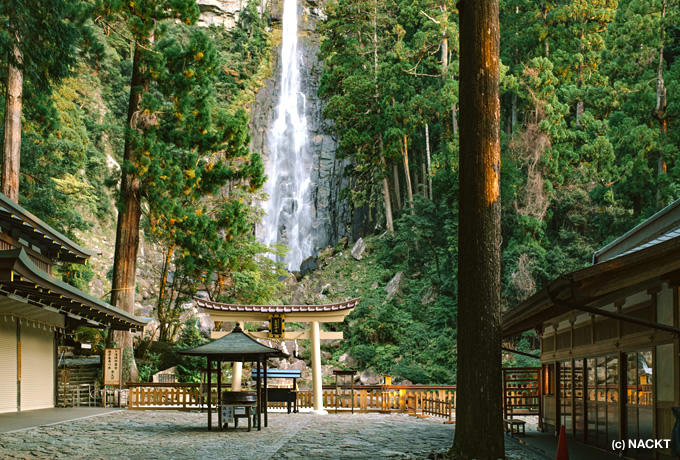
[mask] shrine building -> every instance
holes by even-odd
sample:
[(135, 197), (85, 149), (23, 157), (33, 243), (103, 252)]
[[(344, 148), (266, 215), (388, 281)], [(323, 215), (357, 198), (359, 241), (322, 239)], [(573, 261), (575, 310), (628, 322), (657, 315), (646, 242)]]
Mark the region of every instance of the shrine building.
[[(569, 438), (611, 451), (612, 441), (670, 439), (673, 426), (680, 421), (680, 343), (680, 199), (595, 253), (591, 266), (560, 276), (529, 298), (503, 315), (503, 337), (510, 338), (528, 330), (535, 330), (541, 339), (541, 419), (543, 427), (557, 435), (564, 426)], [(626, 444), (623, 456), (639, 459), (672, 459), (669, 448), (659, 448), (652, 443), (652, 448)]]
[(0, 413), (55, 407), (57, 395), (57, 344), (60, 337), (83, 326), (135, 331), (142, 328), (151, 319), (138, 317), (118, 309), (52, 276), (53, 266), (57, 261), (84, 264), (95, 252), (83, 248), (49, 226), (4, 195), (0, 193)]

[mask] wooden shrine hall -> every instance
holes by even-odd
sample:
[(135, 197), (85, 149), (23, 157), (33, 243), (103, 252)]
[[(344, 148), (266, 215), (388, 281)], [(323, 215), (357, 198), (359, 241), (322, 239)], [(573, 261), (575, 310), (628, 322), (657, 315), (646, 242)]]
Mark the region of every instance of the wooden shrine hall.
[[(319, 324), (323, 322), (342, 322), (349, 313), (358, 305), (360, 298), (351, 299), (340, 303), (321, 305), (240, 305), (220, 303), (198, 298), (194, 298), (196, 306), (203, 308), (210, 316), (214, 322), (269, 322), (269, 332), (248, 332), (252, 337), (266, 339), (279, 338), (291, 340), (300, 339), (311, 339), (311, 345), (313, 404), (314, 413), (325, 414), (322, 398), (321, 356), (320, 340), (336, 340), (344, 338), (342, 332), (331, 332), (321, 331)], [(304, 322), (309, 322), (311, 328), (307, 331), (285, 331), (285, 321)], [(241, 363), (235, 362), (233, 370), (233, 381), (240, 385), (241, 373)], [(226, 332), (213, 331), (212, 338), (219, 338), (225, 336)]]

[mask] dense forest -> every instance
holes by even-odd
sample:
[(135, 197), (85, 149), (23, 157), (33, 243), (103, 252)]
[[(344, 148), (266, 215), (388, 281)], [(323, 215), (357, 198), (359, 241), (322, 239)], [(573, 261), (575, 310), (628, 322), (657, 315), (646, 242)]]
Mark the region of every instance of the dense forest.
[[(157, 300), (154, 315), (161, 325), (156, 341), (196, 343), (195, 335), (179, 334), (182, 305), (199, 289), (207, 290), (213, 300), (249, 303), (289, 302), (284, 286), (278, 282), (282, 267), (263, 255), (285, 248), (266, 248), (254, 237), (253, 226), (260, 220), (264, 166), (258, 152), (249, 152), (248, 107), (270, 73), (277, 42), (270, 17), (250, 1), (233, 29), (197, 27), (198, 7), (191, 1), (86, 2), (58, 0), (32, 2), (16, 1), (0, 4), (0, 94), (9, 101), (11, 74), (23, 74), (21, 126), (8, 125), (10, 105), (1, 107), (6, 158), (9, 133), (20, 134), (19, 204), (74, 240), (97, 223), (114, 228), (117, 213), (129, 210), (119, 189), (126, 176), (138, 185), (140, 227), (146, 241), (161, 250), (166, 262), (154, 286)], [(502, 308), (512, 308), (557, 275), (588, 265), (594, 251), (680, 196), (679, 132), (674, 125), (679, 111), (680, 83), (679, 3), (668, 0), (607, 0), (551, 1), (501, 0), (502, 236)], [(347, 351), (359, 365), (418, 383), (454, 383), (456, 379), (457, 276), (458, 244), (458, 203), (467, 198), (458, 194), (459, 152), (459, 84), (458, 14), (455, 2), (426, 0), (333, 0), (325, 1), (319, 55), (323, 63), (319, 95), (326, 102), (324, 113), (338, 142), (337, 156), (349, 160), (347, 198), (353, 208), (364, 210), (374, 231), (366, 235), (367, 255), (358, 268), (352, 259), (328, 256), (317, 272), (307, 275), (308, 286), (343, 274), (346, 281), (327, 295), (338, 300), (359, 294), (363, 300), (342, 328), (346, 339), (331, 355), (334, 361)], [(91, 267), (62, 265), (57, 275), (85, 291), (93, 275)], [(382, 288), (400, 271), (405, 278), (399, 295), (387, 297)], [(530, 332), (511, 345), (525, 351), (537, 348)], [(135, 124), (129, 124), (134, 97)]]

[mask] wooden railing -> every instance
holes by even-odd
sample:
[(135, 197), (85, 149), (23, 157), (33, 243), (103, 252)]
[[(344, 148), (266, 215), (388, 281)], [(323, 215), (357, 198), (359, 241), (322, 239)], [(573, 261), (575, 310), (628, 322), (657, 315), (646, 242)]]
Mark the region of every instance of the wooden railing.
[[(354, 409), (360, 413), (375, 412), (387, 413), (392, 412), (406, 412), (409, 408), (408, 402), (410, 398), (414, 401), (415, 412), (422, 412), (423, 407), (422, 400), (430, 398), (447, 402), (450, 406), (451, 410), (455, 410), (456, 386), (437, 386), (423, 385), (355, 386), (352, 395), (350, 386), (341, 386), (336, 399), (336, 386), (325, 385), (323, 389), (323, 395), (322, 402), (325, 409), (330, 410), (347, 411), (351, 410), (353, 405)], [(313, 408), (312, 394), (311, 390), (298, 391), (298, 408)]]
[[(456, 393), (456, 386), (403, 385), (375, 386), (355, 386), (353, 393), (350, 386), (341, 386), (336, 399), (336, 386), (324, 385), (322, 403), (326, 410), (350, 411), (354, 402), (354, 411), (359, 413), (378, 412), (384, 413), (397, 412), (408, 412), (414, 415), (418, 413), (448, 417), (455, 411)], [(194, 410), (204, 408), (207, 403), (207, 394), (202, 393), (199, 383), (129, 383), (129, 391), (128, 408), (135, 410), (155, 409)], [(299, 409), (313, 407), (312, 390), (298, 390), (297, 395), (297, 405)], [(285, 409), (287, 403), (269, 402), (268, 407), (272, 409)], [(216, 402), (216, 391), (213, 387), (212, 402)]]
[[(207, 395), (201, 393), (200, 383), (128, 383), (129, 390), (128, 403), (128, 408), (134, 410), (158, 409), (179, 410), (193, 410), (202, 408), (206, 403), (207, 399)], [(215, 393), (212, 398), (215, 399)]]

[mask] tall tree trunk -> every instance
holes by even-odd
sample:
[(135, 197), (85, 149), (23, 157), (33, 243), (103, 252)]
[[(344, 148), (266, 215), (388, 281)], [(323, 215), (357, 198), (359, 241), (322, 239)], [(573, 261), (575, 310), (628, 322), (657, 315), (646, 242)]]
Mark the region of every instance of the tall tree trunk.
[(432, 180), (431, 173), (431, 158), (429, 138), (429, 127), (427, 122), (425, 125), (426, 148), (427, 162), (426, 166), (427, 170), (428, 189), (429, 193), (429, 200), (433, 200)]
[(414, 214), (415, 213), (413, 205), (413, 195), (411, 178), (411, 174), (409, 166), (408, 151), (408, 140), (406, 134), (403, 137), (403, 158), (405, 173), (407, 193), (407, 197), (411, 209), (411, 213)]
[(454, 103), (452, 109), (452, 118), (453, 136), (455, 137), (458, 133), (459, 129), (458, 125), (458, 121), (457, 112), (458, 108), (456, 103)]
[(397, 209), (400, 210), (402, 209), (401, 198), (400, 182), (399, 177), (398, 165), (394, 162), (393, 167), (394, 185), (395, 189), (395, 193), (397, 205)]
[(389, 185), (387, 177), (384, 169), (386, 165), (384, 157), (384, 149), (382, 135), (380, 137), (380, 152), (379, 150), (380, 157), (381, 171), (383, 187), (383, 192), (385, 204), (386, 220), (386, 226), (388, 231), (394, 231), (393, 217), (392, 212)]
[(504, 445), (502, 420), (501, 338), (500, 307), (500, 131), (499, 64), (499, 13), (498, 0), (460, 0), (460, 86), (466, 90), (461, 92), (460, 180), (459, 226), (458, 317), (457, 356), (458, 368), (457, 423), (452, 450), (459, 458), (485, 460), (504, 458)]
[[(113, 272), (111, 304), (129, 313), (134, 313), (137, 259), (140, 238), (139, 229), (141, 214), (141, 182), (136, 173), (128, 171), (124, 167), (121, 182)], [(144, 50), (140, 46), (136, 46), (133, 61), (133, 69), (127, 121), (129, 130), (133, 131), (139, 128), (137, 121), (139, 117), (140, 105), (143, 95), (149, 90), (149, 81), (145, 78), (141, 68), (141, 61)], [(136, 165), (138, 158), (138, 153), (132, 142), (131, 136), (129, 132), (125, 137), (124, 154), (124, 162), (128, 165)], [(124, 354), (132, 352), (133, 347), (132, 334), (126, 331), (118, 331), (114, 336)], [(133, 353), (132, 358), (124, 363), (123, 373), (128, 373), (131, 382), (135, 382), (139, 376)]]
[[(394, 230), (393, 218), (390, 194), (389, 184), (385, 169), (388, 167), (384, 157), (384, 147), (382, 134), (380, 134), (379, 143), (379, 150), (380, 172), (382, 177), (384, 201), (385, 201), (386, 227), (389, 232)], [(378, 72), (378, 48), (377, 43), (378, 39), (377, 28), (377, 14), (378, 0), (374, 0), (373, 30), (373, 57), (374, 79), (374, 92), (375, 104), (379, 107)]]
[(11, 200), (18, 203), (19, 180), (20, 166), (21, 130), (23, 79), (23, 71), (20, 67), (23, 56), (16, 44), (12, 50), (17, 66), (10, 59), (8, 64), (5, 106), (2, 173), (1, 192)]
[(169, 299), (167, 307), (165, 305), (165, 292), (167, 284), (167, 278), (169, 267), (175, 247), (174, 243), (169, 246), (164, 263), (161, 275), (158, 300), (156, 308), (160, 331), (159, 338), (160, 341), (167, 341), (168, 323), (168, 318), (167, 309), (169, 309), (172, 301), (172, 295)]
[[(667, 98), (667, 92), (663, 75), (664, 63), (665, 31), (665, 25), (664, 23), (666, 11), (666, 1), (662, 2), (661, 20), (659, 58), (657, 72), (656, 103), (653, 114), (659, 123), (660, 127), (660, 141), (659, 154), (657, 162), (657, 178), (659, 178), (667, 172), (667, 168), (664, 156), (663, 149), (665, 144), (668, 125), (668, 118), (666, 114), (666, 110), (668, 105)], [(663, 207), (661, 189), (657, 188), (657, 208)]]

